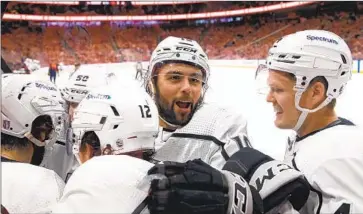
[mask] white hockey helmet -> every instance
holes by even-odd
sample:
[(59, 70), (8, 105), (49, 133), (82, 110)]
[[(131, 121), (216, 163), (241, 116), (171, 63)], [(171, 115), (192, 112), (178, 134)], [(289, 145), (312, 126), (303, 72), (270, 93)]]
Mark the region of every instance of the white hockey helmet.
[(73, 142), (73, 153), (78, 157), (80, 147), (82, 138), (87, 131), (94, 131), (99, 139), (102, 153), (106, 149), (110, 149), (112, 154), (122, 154), (130, 152), (139, 151), (154, 150), (154, 142), (158, 132), (159, 124), (157, 107), (149, 95), (139, 87), (133, 86), (122, 86), (114, 84), (92, 90), (82, 101), (76, 109), (74, 119), (72, 122), (71, 142)]
[[(348, 46), (344, 40), (334, 33), (322, 30), (305, 30), (288, 35), (275, 42), (269, 52), (266, 61), (266, 67), (270, 70), (275, 70), (294, 74), (296, 78), (296, 83), (294, 89), (296, 91), (295, 100), (295, 107), (302, 112), (298, 121), (294, 128), (295, 132), (299, 129), (303, 123), (308, 113), (315, 112), (327, 105), (341, 94), (347, 82), (351, 79), (353, 62), (351, 52)], [(328, 83), (328, 86), (326, 94), (327, 98), (315, 109), (310, 109), (302, 108), (299, 104), (301, 96), (308, 87), (311, 80), (319, 76), (325, 77)]]
[[(54, 143), (56, 138), (62, 133), (64, 132), (67, 116), (64, 107), (64, 101), (61, 97), (60, 92), (53, 83), (39, 80), (35, 76), (19, 74), (2, 74), (2, 101), (1, 105), (2, 119), (2, 133), (20, 138), (26, 137), (36, 145), (41, 147), (46, 146), (52, 146), (50, 142)], [(49, 136), (52, 138), (47, 141), (42, 142), (34, 137), (31, 132), (33, 121), (41, 115), (48, 115), (51, 117), (55, 135)]]
[[(150, 60), (147, 73), (144, 84), (147, 92), (153, 95), (154, 91), (153, 86), (151, 81), (153, 76), (155, 75), (156, 65), (161, 63), (176, 62), (182, 62), (197, 66), (201, 68), (204, 75), (204, 83), (207, 83), (210, 74), (210, 70), (208, 62), (208, 57), (201, 47), (196, 41), (188, 39), (170, 36), (165, 39), (159, 43), (153, 52)], [(204, 89), (206, 90), (208, 84), (204, 84)]]
[(87, 66), (84, 66), (77, 70), (70, 76), (68, 81), (64, 88), (61, 91), (62, 96), (66, 101), (76, 103), (80, 103), (82, 99), (86, 96), (91, 89), (110, 84), (116, 77), (114, 73), (107, 71), (101, 68), (94, 72), (91, 72)]

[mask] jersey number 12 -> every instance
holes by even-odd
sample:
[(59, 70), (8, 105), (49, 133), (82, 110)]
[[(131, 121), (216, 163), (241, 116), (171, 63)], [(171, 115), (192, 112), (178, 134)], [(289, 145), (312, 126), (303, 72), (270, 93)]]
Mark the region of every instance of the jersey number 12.
[(150, 107), (147, 105), (138, 105), (140, 109), (142, 119), (143, 118), (151, 118), (152, 116), (150, 113)]

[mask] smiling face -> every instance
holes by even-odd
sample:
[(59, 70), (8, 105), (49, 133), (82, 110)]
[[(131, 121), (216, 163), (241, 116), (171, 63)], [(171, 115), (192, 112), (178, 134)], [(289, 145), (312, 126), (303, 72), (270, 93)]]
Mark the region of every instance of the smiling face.
[[(295, 99), (296, 93), (293, 89), (295, 85), (296, 81), (294, 76), (288, 73), (274, 70), (270, 70), (268, 73), (268, 80), (267, 80), (270, 90), (266, 98), (267, 102), (272, 103), (276, 116), (274, 123), (275, 123), (276, 127), (283, 129), (293, 129), (297, 123), (301, 113), (295, 105)], [(335, 103), (335, 99), (333, 101), (317, 110), (308, 114), (302, 125), (296, 130), (300, 137), (315, 130), (321, 129), (337, 119), (334, 109)], [(327, 98), (326, 93), (328, 86), (328, 81), (323, 77), (319, 76), (312, 79), (306, 89), (302, 94), (298, 104), (301, 108), (310, 110), (317, 109), (324, 101)]]
[(265, 101), (272, 103), (275, 113), (276, 118), (274, 122), (276, 127), (283, 129), (291, 129), (295, 126), (300, 115), (300, 111), (297, 110), (295, 106), (295, 91), (293, 90), (295, 83), (294, 79), (289, 74), (282, 72), (271, 70), (268, 75), (268, 85), (270, 89)]
[(155, 101), (158, 107), (159, 113), (160, 116), (169, 123), (182, 126), (188, 123), (193, 115), (199, 101), (200, 101), (203, 88), (203, 74), (200, 68), (190, 65), (182, 63), (168, 63), (161, 66), (158, 70), (157, 76), (154, 80), (154, 84), (156, 84), (155, 90)]

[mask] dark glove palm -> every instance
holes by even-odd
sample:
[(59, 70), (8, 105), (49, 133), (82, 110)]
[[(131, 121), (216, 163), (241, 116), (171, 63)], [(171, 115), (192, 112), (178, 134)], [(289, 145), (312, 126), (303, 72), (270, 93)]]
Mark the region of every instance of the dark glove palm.
[(148, 207), (151, 214), (183, 214), (192, 213), (205, 214), (225, 214), (228, 204), (228, 185), (224, 179), (222, 173), (202, 161), (199, 159), (197, 160), (189, 161), (185, 163), (165, 162), (162, 164), (157, 164), (149, 170), (148, 174), (161, 174), (166, 176), (167, 178), (159, 180), (153, 180), (151, 184), (150, 200), (148, 204)]

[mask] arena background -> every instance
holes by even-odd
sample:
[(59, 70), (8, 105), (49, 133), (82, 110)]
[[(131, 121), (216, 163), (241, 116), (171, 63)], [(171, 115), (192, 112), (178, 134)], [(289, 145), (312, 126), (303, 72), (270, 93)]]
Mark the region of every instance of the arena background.
[[(261, 1), (257, 2), (223, 1), (203, 1), (193, 2), (183, 1), (159, 2), (155, 1), (141, 2), (119, 1), (56, 1), (50, 2), (21, 1), (17, 2), (9, 2), (2, 17), (1, 46), (2, 56), (12, 70), (17, 70), (21, 69), (26, 58), (38, 60), (42, 68), (52, 63), (62, 63), (66, 65), (82, 64), (111, 63), (130, 61), (148, 61), (152, 51), (160, 40), (170, 35), (177, 35), (196, 40), (205, 48), (210, 59), (236, 60), (243, 59), (264, 59), (270, 46), (279, 38), (287, 34), (306, 29), (322, 29), (332, 31), (343, 37), (351, 48), (355, 60), (363, 59), (362, 43), (363, 21), (362, 13), (363, 2), (320, 2), (316, 1), (300, 2)], [(362, 66), (356, 61), (355, 72)]]
[(152, 51), (160, 40), (170, 35), (184, 37), (197, 40), (208, 53), (212, 70), (206, 101), (231, 106), (239, 111), (249, 120), (249, 133), (255, 147), (277, 158), (282, 159), (287, 135), (291, 132), (276, 129), (273, 124), (273, 114), (271, 106), (265, 102), (264, 97), (256, 95), (254, 77), (254, 72), (258, 64), (263, 62), (269, 48), (276, 40), (287, 34), (306, 29), (322, 29), (332, 31), (344, 38), (350, 47), (354, 58), (354, 75), (345, 92), (337, 103), (338, 114), (363, 126), (362, 106), (363, 78), (362, 72), (363, 46), (363, 2), (319, 2), (315, 1), (305, 2), (230, 2), (226, 1), (214, 2), (207, 1), (189, 2), (131, 2), (127, 1), (89, 2), (70, 1), (66, 2), (29, 2), (9, 2), (2, 17), (1, 29), (2, 72), (28, 73), (49, 80), (48, 73), (49, 64), (58, 64), (60, 68), (57, 84), (60, 88), (66, 83), (69, 73), (73, 71), (76, 64), (80, 64), (91, 72), (96, 72), (100, 69), (108, 69), (114, 71), (122, 81), (135, 81), (136, 72), (135, 65), (137, 61), (141, 61), (146, 69)]

